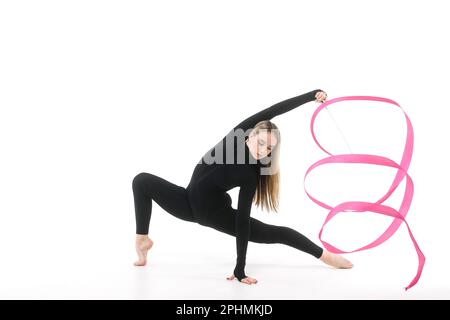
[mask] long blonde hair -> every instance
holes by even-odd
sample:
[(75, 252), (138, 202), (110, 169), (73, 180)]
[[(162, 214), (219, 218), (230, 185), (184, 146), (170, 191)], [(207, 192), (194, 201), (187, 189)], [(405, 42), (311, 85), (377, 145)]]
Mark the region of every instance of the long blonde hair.
[(264, 210), (278, 212), (279, 200), (280, 172), (279, 162), (280, 148), (280, 132), (277, 126), (269, 120), (265, 120), (257, 123), (250, 134), (256, 134), (263, 129), (268, 133), (273, 133), (277, 140), (277, 143), (270, 153), (270, 161), (266, 164), (262, 165), (269, 174), (259, 175), (257, 187), (253, 202)]

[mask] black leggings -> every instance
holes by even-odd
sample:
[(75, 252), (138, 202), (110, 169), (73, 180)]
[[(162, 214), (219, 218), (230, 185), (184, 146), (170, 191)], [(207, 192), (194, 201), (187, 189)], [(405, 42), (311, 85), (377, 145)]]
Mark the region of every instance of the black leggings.
[[(132, 186), (134, 197), (136, 224), (136, 234), (148, 234), (149, 227), (152, 210), (152, 199), (167, 212), (180, 219), (205, 225), (235, 237), (235, 214), (237, 210), (233, 208), (226, 208), (219, 211), (209, 213), (207, 221), (198, 221), (193, 212), (189, 203), (187, 190), (155, 175), (143, 172), (139, 174), (133, 179)], [(250, 216), (250, 230), (249, 241), (259, 243), (278, 243), (287, 245), (312, 255), (318, 259), (322, 255), (323, 249), (317, 245), (300, 233), (288, 227), (272, 225), (264, 223)]]

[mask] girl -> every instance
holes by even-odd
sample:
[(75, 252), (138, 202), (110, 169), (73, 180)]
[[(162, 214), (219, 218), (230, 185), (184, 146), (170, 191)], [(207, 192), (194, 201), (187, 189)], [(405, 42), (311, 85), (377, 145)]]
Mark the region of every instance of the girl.
[[(353, 264), (340, 255), (334, 254), (320, 247), (298, 232), (288, 227), (266, 224), (250, 216), (252, 203), (269, 211), (278, 211), (280, 135), (278, 128), (271, 120), (275, 116), (282, 114), (310, 101), (324, 102), (328, 96), (324, 91), (317, 89), (295, 97), (282, 101), (251, 116), (237, 125), (216, 145), (204, 155), (194, 169), (189, 185), (185, 189), (153, 174), (142, 172), (135, 176), (132, 183), (134, 198), (136, 225), (136, 248), (138, 259), (135, 263), (136, 267), (146, 265), (147, 252), (153, 247), (153, 242), (148, 236), (153, 200), (166, 211), (178, 218), (212, 228), (236, 237), (236, 264), (232, 275), (226, 278), (230, 280), (234, 279), (247, 284), (256, 284), (257, 280), (245, 274), (246, 253), (248, 241), (259, 243), (281, 243), (310, 254), (327, 264), (340, 268), (351, 268)], [(237, 209), (231, 206), (231, 198), (227, 191), (238, 186), (240, 186)]]

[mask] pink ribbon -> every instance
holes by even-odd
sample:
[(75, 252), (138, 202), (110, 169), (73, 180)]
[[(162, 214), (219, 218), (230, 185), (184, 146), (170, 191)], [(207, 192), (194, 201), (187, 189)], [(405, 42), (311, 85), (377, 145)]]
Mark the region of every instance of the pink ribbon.
[[(412, 125), (407, 115), (398, 103), (390, 99), (380, 97), (368, 96), (348, 96), (331, 99), (321, 104), (314, 113), (312, 117), (310, 127), (313, 138), (317, 145), (326, 153), (331, 156), (323, 159), (322, 159), (313, 164), (305, 173), (304, 184), (307, 176), (315, 167), (329, 163), (362, 163), (393, 167), (397, 169), (394, 180), (389, 190), (384, 196), (374, 203), (368, 202), (354, 201), (344, 202), (334, 207), (326, 204), (316, 199), (308, 193), (305, 185), (305, 191), (309, 198), (321, 207), (331, 210), (328, 214), (319, 232), (319, 239), (327, 250), (334, 253), (349, 253), (369, 249), (379, 245), (391, 237), (403, 222), (406, 224), (411, 239), (415, 247), (418, 257), (418, 265), (417, 272), (414, 278), (405, 289), (406, 290), (410, 288), (416, 284), (420, 278), (425, 261), (425, 257), (418, 245), (405, 218), (409, 210), (413, 195), (414, 187), (411, 179), (407, 172), (410, 164), (412, 155), (414, 138)], [(317, 116), (322, 109), (333, 103), (351, 100), (368, 100), (389, 103), (398, 107), (402, 110), (405, 116), (407, 127), (407, 134), (406, 141), (401, 163), (399, 164), (385, 157), (365, 154), (347, 154), (333, 155), (323, 148), (318, 141), (314, 133), (314, 123)], [(372, 242), (365, 246), (351, 251), (344, 251), (322, 240), (322, 233), (325, 226), (334, 216), (341, 212), (368, 212), (366, 211), (386, 215), (394, 218), (394, 220), (384, 233)], [(404, 177), (406, 177), (406, 186), (403, 200), (398, 211), (391, 207), (382, 204), (396, 189)]]

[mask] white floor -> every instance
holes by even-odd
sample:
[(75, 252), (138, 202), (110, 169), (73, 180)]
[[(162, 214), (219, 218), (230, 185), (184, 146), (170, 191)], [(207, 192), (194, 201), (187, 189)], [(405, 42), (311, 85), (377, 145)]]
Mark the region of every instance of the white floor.
[[(149, 255), (149, 263), (145, 268), (134, 267), (133, 236), (118, 233), (119, 237), (110, 236), (94, 240), (91, 234), (80, 235), (80, 240), (70, 236), (65, 243), (32, 243), (21, 252), (8, 252), (16, 258), (12, 263), (2, 263), (0, 299), (450, 299), (449, 279), (445, 275), (447, 265), (441, 264), (438, 256), (433, 257), (434, 251), (427, 250), (427, 264), (419, 283), (407, 292), (403, 290), (415, 274), (416, 262), (414, 252), (401, 242), (407, 238), (402, 236), (392, 237), (390, 244), (368, 251), (346, 255), (356, 266), (350, 270), (340, 270), (328, 267), (309, 255), (281, 245), (249, 244), (246, 273), (258, 279), (258, 284), (250, 286), (224, 279), (232, 271), (234, 258), (234, 239), (204, 227), (177, 221), (169, 216), (163, 218), (162, 211), (156, 210), (158, 217), (153, 225), (166, 221), (172, 222), (177, 235), (175, 239), (166, 233), (169, 229), (153, 232), (155, 244)], [(65, 244), (68, 249), (67, 253), (62, 250)], [(196, 238), (190, 237), (195, 232)]]

